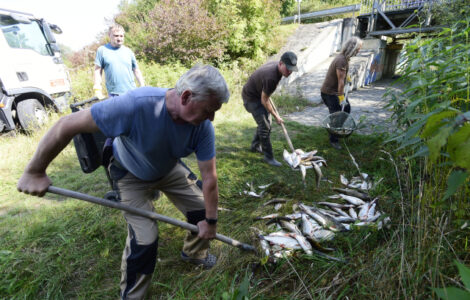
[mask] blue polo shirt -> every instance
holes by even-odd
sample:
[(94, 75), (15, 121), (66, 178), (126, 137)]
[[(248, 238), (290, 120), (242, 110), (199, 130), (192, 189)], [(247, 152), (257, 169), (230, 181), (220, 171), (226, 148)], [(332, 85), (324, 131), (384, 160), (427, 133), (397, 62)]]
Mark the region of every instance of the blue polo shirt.
[(114, 157), (129, 171), (137, 177), (143, 180), (150, 181), (159, 179), (166, 175), (176, 164), (178, 159), (189, 155), (195, 151), (198, 161), (206, 161), (215, 157), (215, 135), (212, 123), (207, 119), (197, 126), (188, 123), (180, 124), (175, 123), (166, 108), (165, 94), (169, 89), (149, 87), (143, 87), (131, 91), (121, 96), (110, 98), (104, 101), (94, 104), (91, 108), (92, 117), (103, 134), (108, 137), (115, 137), (113, 144)]

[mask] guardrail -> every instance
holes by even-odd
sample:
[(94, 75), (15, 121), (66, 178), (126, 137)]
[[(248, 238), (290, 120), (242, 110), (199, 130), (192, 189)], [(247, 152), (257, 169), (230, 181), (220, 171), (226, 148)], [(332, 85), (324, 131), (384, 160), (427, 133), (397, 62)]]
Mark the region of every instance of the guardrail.
[[(328, 16), (347, 13), (359, 11), (361, 10), (361, 4), (357, 4), (353, 5), (323, 10), (308, 13), (302, 14), (300, 16), (300, 20), (304, 19), (308, 19)], [(294, 22), (298, 20), (298, 15), (287, 17), (286, 17), (281, 20), (285, 23), (290, 22)]]
[(422, 6), (427, 3), (435, 2), (435, 0), (381, 0), (383, 1), (377, 0), (362, 0), (361, 5), (360, 14), (371, 14), (375, 7), (380, 7), (382, 12), (395, 11), (417, 8)]

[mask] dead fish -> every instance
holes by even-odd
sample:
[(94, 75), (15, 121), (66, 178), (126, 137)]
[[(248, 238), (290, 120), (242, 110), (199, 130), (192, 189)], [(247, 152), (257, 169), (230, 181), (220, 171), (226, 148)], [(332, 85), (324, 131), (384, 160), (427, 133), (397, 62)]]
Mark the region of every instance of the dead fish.
[(279, 203), (274, 205), (274, 209), (277, 211), (281, 209), (283, 205), (284, 204)]
[(302, 181), (305, 185), (306, 170), (306, 167), (302, 164), (299, 165), (302, 177)]
[(265, 240), (264, 237), (262, 238), (260, 238), (260, 246), (265, 256), (270, 256), (271, 252), (270, 254), (270, 247), (268, 241)]
[(306, 153), (301, 149), (296, 149), (294, 152), (299, 155), (302, 155)]
[(352, 223), (356, 221), (357, 220), (349, 216), (340, 216), (338, 217), (333, 217), (334, 220), (341, 223)]
[(333, 210), (338, 213), (342, 216), (345, 217), (350, 218), (350, 215), (345, 212), (341, 209), (337, 207), (332, 207)]
[(381, 213), (380, 212), (376, 212), (373, 216), (367, 218), (369, 219), (365, 220), (368, 222), (375, 222), (381, 215)]
[(312, 219), (306, 214), (302, 214), (302, 226), (301, 226), (303, 234), (308, 237), (312, 237), (314, 232), (314, 231), (318, 230), (322, 228), (316, 221)]
[[(334, 208), (332, 207), (341, 208), (350, 208), (354, 206), (351, 204), (344, 204), (328, 202), (318, 202), (318, 204), (320, 204), (328, 206)], [(338, 195), (334, 195), (336, 199), (337, 198), (342, 198)]]
[(230, 209), (224, 208), (219, 206), (218, 209), (218, 211), (232, 211), (232, 209)]
[(264, 203), (263, 206), (272, 205), (280, 203), (285, 203), (290, 200), (283, 198), (274, 198)]
[(314, 240), (320, 243), (325, 241), (329, 241), (333, 239), (335, 235), (336, 234), (332, 231), (324, 229), (320, 229), (320, 230), (315, 231), (311, 237)]
[(292, 167), (293, 165), (293, 161), (291, 156), (287, 150), (285, 148), (283, 152), (283, 157), (285, 161), (286, 161), (288, 165)]
[(357, 206), (365, 204), (365, 202), (361, 199), (356, 197), (343, 194), (338, 194), (342, 197), (341, 198), (347, 201), (352, 204)]
[(331, 195), (327, 197), (330, 199), (339, 199), (342, 197), (338, 194), (334, 195)]
[(297, 234), (302, 234), (298, 227), (294, 224), (288, 221), (283, 220), (279, 220), (281, 221), (279, 222), (282, 228), (289, 232)]
[(302, 234), (291, 233), (290, 236), (295, 238), (299, 244), (306, 254), (311, 255), (312, 253), (312, 246)]
[(348, 186), (349, 182), (347, 178), (342, 174), (340, 176), (340, 181), (343, 185)]
[(292, 249), (301, 249), (301, 247), (299, 243), (295, 238), (291, 237), (288, 233), (284, 233), (280, 234), (271, 233), (270, 235), (262, 237), (267, 241), (272, 244), (278, 245), (283, 248)]
[(345, 231), (344, 226), (343, 226), (330, 217), (326, 216), (323, 214), (317, 211), (318, 210), (315, 211), (302, 204), (299, 204), (299, 207), (306, 213), (321, 225), (325, 228), (329, 229), (333, 231)]
[(354, 208), (352, 206), (349, 210), (349, 214), (352, 218), (357, 219), (358, 219), (358, 216)]
[(262, 196), (262, 194), (258, 194), (252, 191), (243, 191), (244, 194), (252, 197), (261, 198)]
[(292, 220), (296, 220), (301, 218), (302, 214), (303, 213), (298, 212), (296, 213), (290, 214), (283, 216), (286, 218)]
[(322, 176), (322, 173), (320, 167), (316, 164), (314, 163), (312, 164), (315, 171), (316, 177), (316, 183), (317, 187), (319, 187)]
[(361, 199), (366, 201), (370, 201), (371, 199), (369, 195), (368, 194), (359, 192), (360, 191), (344, 188), (333, 188), (334, 191), (351, 196), (353, 196)]
[(270, 184), (262, 185), (258, 186), (259, 189), (265, 189), (272, 185), (274, 183), (268, 183)]
[(295, 152), (291, 154), (292, 162), (293, 162), (292, 167), (293, 168), (295, 169), (299, 165), (301, 161), (300, 156), (296, 153)]
[(256, 217), (255, 220), (266, 220), (273, 219), (279, 217), (279, 214), (277, 213), (273, 213), (275, 214), (272, 214), (260, 217)]

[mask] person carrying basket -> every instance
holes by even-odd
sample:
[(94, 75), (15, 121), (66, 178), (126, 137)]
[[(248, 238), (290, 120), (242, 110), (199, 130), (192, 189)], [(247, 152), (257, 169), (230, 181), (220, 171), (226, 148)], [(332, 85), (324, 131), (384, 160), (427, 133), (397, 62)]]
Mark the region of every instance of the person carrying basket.
[[(349, 67), (349, 60), (359, 52), (362, 46), (363, 41), (357, 37), (351, 37), (344, 45), (339, 55), (336, 56), (330, 65), (321, 89), (321, 97), (324, 103), (328, 108), (330, 114), (340, 111), (344, 111), (350, 114), (351, 108), (349, 101), (343, 102), (345, 99), (344, 90), (347, 78)], [(338, 141), (338, 136), (329, 132), (329, 137), (331, 146), (339, 150), (342, 148)]]

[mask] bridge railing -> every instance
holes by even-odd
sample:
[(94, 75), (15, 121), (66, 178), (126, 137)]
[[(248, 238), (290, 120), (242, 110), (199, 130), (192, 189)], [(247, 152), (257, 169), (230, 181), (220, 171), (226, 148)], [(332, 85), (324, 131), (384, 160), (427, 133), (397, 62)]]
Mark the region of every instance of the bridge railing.
[(394, 11), (417, 8), (423, 6), (424, 4), (432, 2), (436, 0), (376, 0), (362, 0), (360, 13), (361, 15), (366, 14), (372, 14), (374, 7), (379, 7), (383, 12)]

